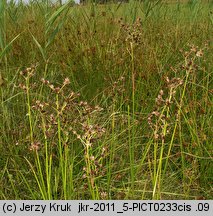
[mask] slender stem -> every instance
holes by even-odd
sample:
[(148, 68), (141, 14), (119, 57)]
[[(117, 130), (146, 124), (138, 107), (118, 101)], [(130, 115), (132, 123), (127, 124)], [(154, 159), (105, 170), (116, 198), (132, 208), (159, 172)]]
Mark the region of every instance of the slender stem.
[(28, 75), (26, 78), (26, 88), (27, 94), (26, 92), (27, 96), (27, 104), (28, 114), (27, 112), (30, 128), (30, 140), (32, 144), (33, 142), (33, 131), (32, 118), (31, 109), (30, 94), (30, 78)]

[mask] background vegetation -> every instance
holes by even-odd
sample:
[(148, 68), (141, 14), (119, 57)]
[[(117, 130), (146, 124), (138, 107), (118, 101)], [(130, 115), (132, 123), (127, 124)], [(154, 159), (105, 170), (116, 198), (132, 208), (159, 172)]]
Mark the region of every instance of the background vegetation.
[(0, 199), (213, 199), (213, 142), (212, 108), (213, 96), (212, 74), (213, 44), (213, 24), (212, 3), (207, 1), (171, 1), (132, 1), (122, 4), (110, 4), (102, 5), (90, 4), (71, 7), (69, 3), (59, 7), (35, 2), (28, 5), (0, 2), (0, 9)]

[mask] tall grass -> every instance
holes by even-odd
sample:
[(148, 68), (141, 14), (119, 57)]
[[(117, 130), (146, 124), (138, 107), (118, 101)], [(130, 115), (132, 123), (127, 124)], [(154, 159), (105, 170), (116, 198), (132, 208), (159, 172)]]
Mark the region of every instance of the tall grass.
[(1, 1), (0, 8), (0, 89), (1, 97), (0, 120), (0, 199), (211, 199), (213, 192), (211, 184), (213, 180), (212, 165), (212, 62), (212, 4), (198, 1), (175, 2), (155, 1), (130, 1), (130, 3), (101, 5), (93, 4), (74, 6), (70, 3), (60, 6), (50, 6), (46, 2), (40, 3), (36, 1), (28, 5), (21, 4), (15, 5)]

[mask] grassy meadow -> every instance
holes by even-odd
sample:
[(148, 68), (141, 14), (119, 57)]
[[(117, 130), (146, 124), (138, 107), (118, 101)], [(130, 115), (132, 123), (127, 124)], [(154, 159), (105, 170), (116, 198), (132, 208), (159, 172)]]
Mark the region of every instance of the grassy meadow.
[(140, 2), (132, 0), (128, 3), (123, 3), (100, 5), (91, 4), (81, 5), (66, 4), (61, 6), (53, 6), (35, 2), (28, 5), (0, 2), (0, 199), (213, 199), (213, 84), (212, 80), (213, 66), (213, 3), (209, 1), (146, 1)]

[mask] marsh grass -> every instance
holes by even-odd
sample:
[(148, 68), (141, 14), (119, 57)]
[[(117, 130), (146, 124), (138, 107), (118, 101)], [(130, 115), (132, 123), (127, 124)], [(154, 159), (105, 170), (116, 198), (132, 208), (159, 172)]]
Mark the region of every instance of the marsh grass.
[(71, 7), (69, 3), (62, 6), (50, 7), (46, 4), (38, 3), (14, 5), (1, 1), (0, 30), (0, 89), (1, 97), (0, 120), (0, 199), (213, 199), (212, 181), (213, 183), (212, 141), (213, 134), (212, 115), (212, 3), (193, 1), (175, 3), (162, 1), (150, 1), (100, 5), (91, 4)]

